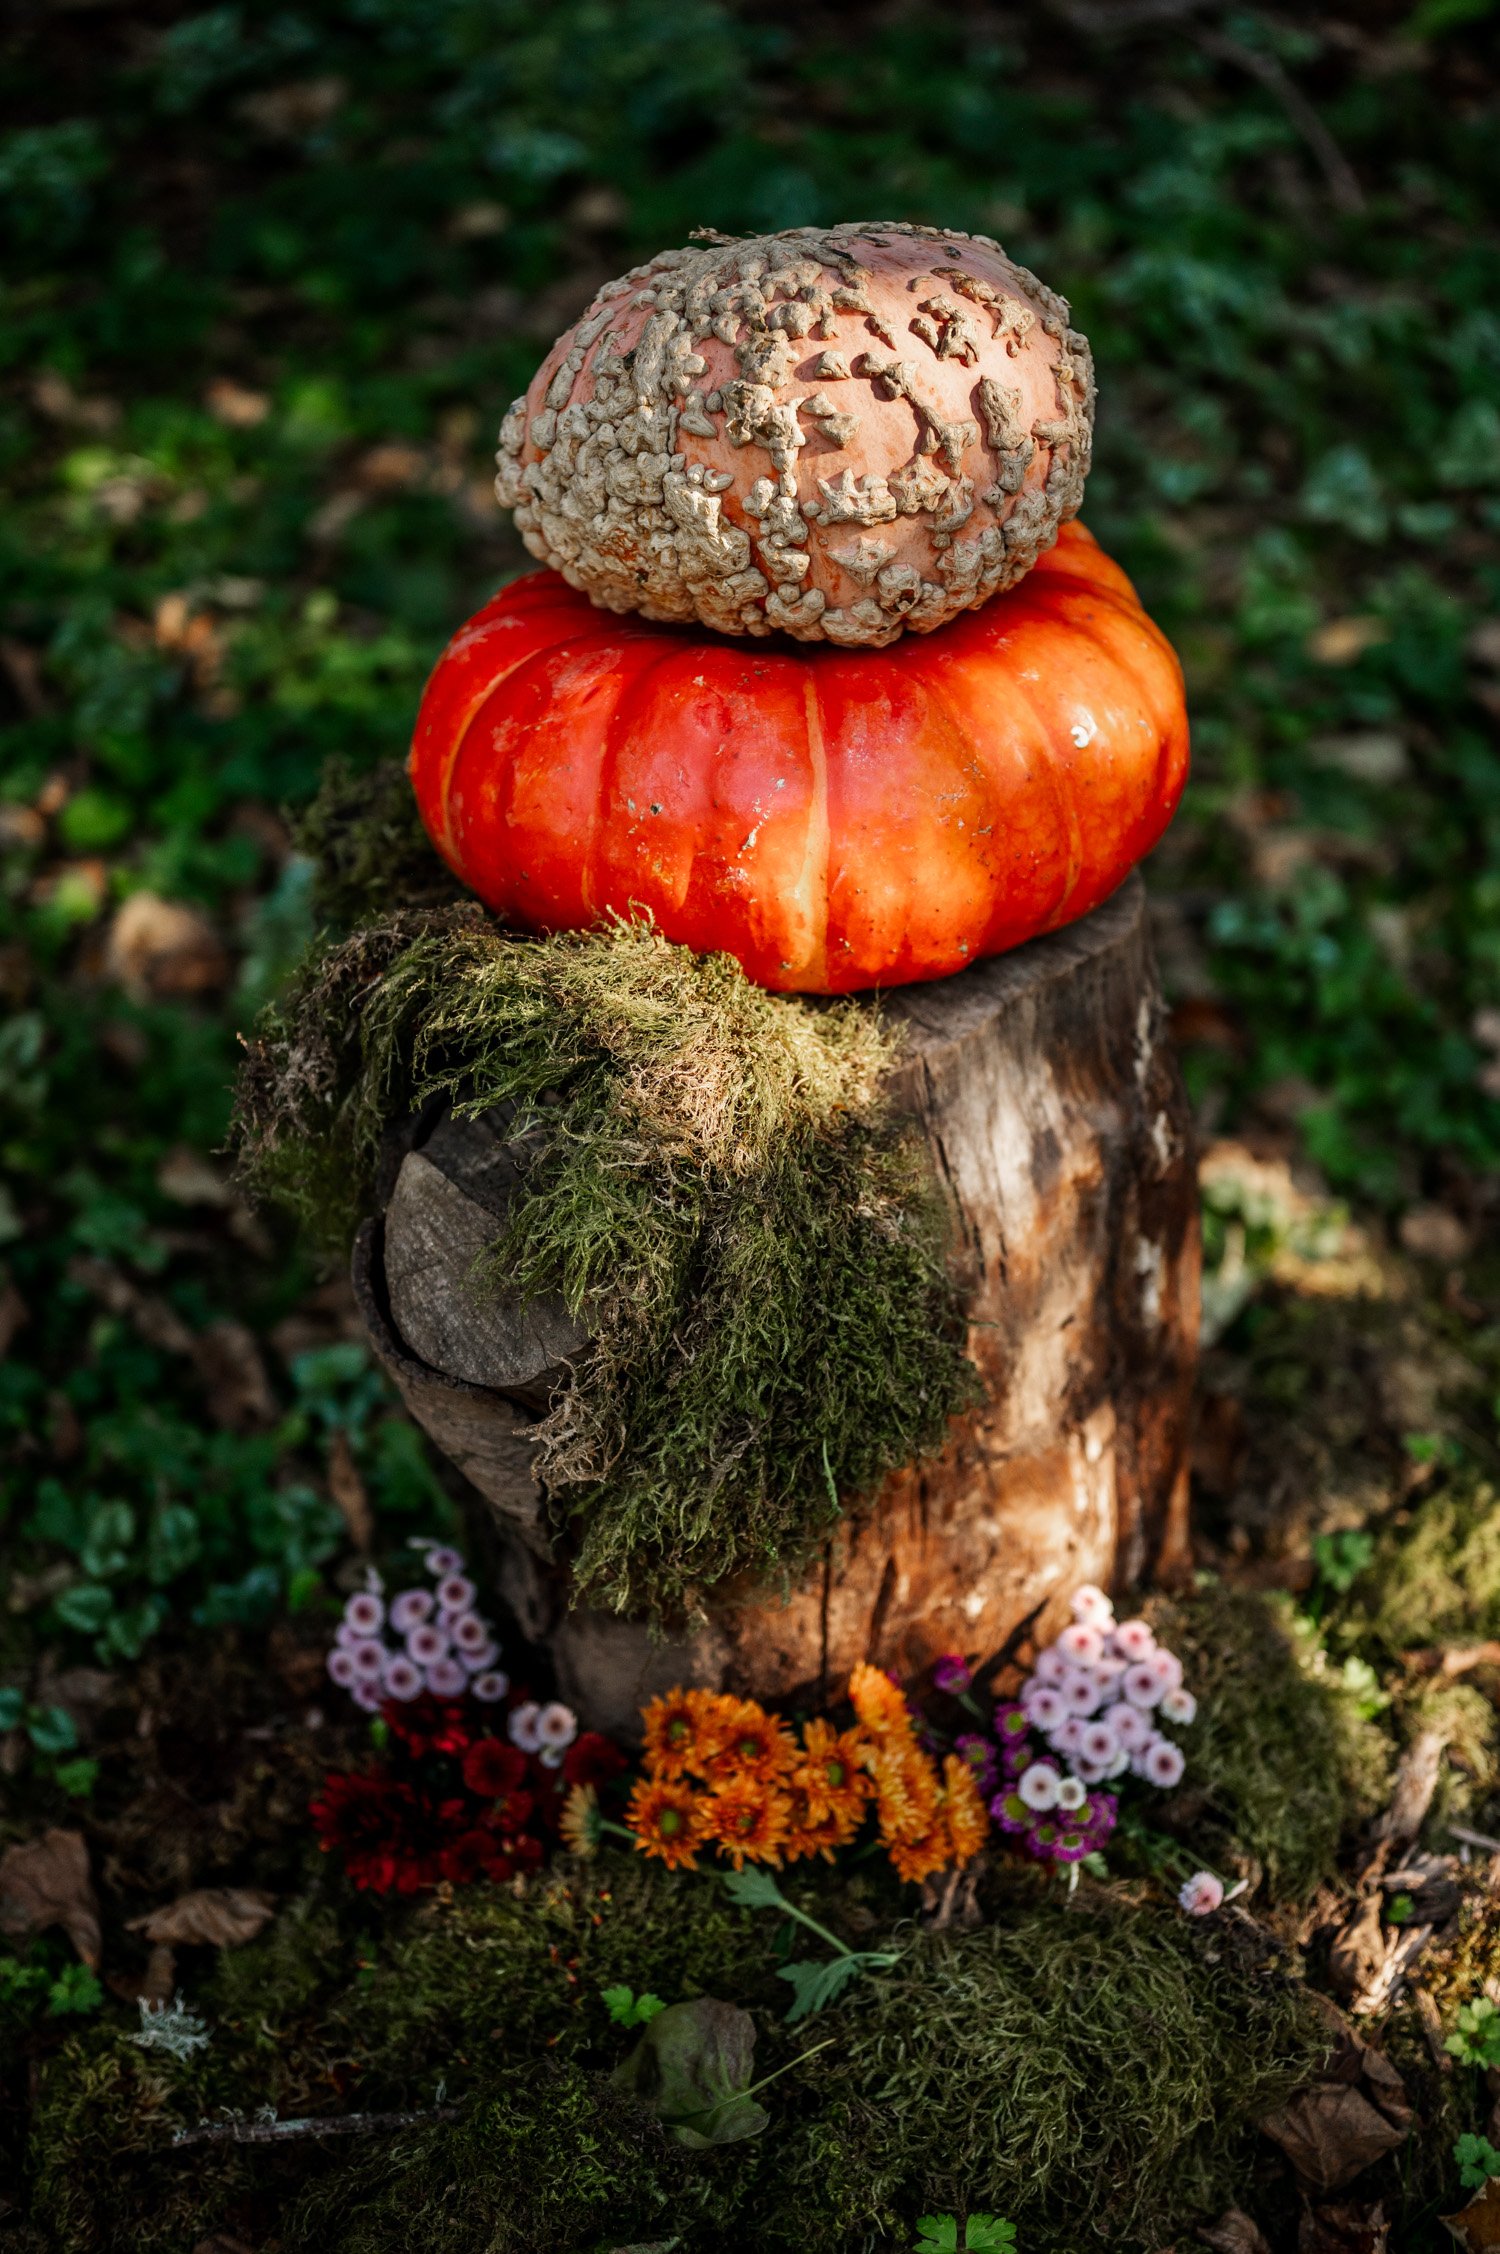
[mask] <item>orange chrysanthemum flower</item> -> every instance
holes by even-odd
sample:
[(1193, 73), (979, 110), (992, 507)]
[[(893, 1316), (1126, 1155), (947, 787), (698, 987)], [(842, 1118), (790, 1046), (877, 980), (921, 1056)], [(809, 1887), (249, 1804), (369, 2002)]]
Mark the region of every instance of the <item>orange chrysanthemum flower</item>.
[(890, 1677), (871, 1665), (862, 1663), (854, 1669), (850, 1679), (848, 1693), (860, 1721), (866, 1729), (878, 1736), (910, 1734), (910, 1719), (903, 1693)]
[(736, 1703), (701, 1690), (676, 1688), (651, 1701), (642, 1711), (644, 1762), (652, 1774), (672, 1781), (689, 1774), (703, 1775), (721, 1746), (725, 1723)]
[(815, 1820), (836, 1811), (853, 1813), (856, 1822), (874, 1788), (861, 1763), (867, 1742), (858, 1728), (839, 1733), (825, 1720), (811, 1720), (803, 1729), (803, 1758), (794, 1771), (791, 1781), (806, 1797)]
[(970, 1861), (982, 1845), (989, 1829), (989, 1821), (972, 1768), (958, 1755), (950, 1754), (945, 1758), (942, 1812), (952, 1848), (952, 1860), (961, 1866)]
[(798, 1760), (798, 1747), (785, 1725), (751, 1700), (735, 1702), (735, 1709), (720, 1728), (718, 1749), (708, 1767), (709, 1779), (720, 1788), (747, 1781), (770, 1787), (786, 1776)]
[(946, 1823), (940, 1819), (929, 1832), (913, 1840), (892, 1842), (888, 1850), (891, 1862), (902, 1880), (918, 1882), (944, 1868), (951, 1856), (951, 1845)]
[(865, 1763), (874, 1785), (882, 1838), (888, 1843), (894, 1840), (914, 1840), (928, 1833), (937, 1819), (938, 1779), (931, 1763), (917, 1748), (876, 1746), (866, 1754)]
[(792, 1814), (790, 1795), (747, 1779), (728, 1786), (708, 1796), (701, 1804), (704, 1831), (740, 1870), (746, 1860), (778, 1864)]
[(863, 1811), (838, 1809), (816, 1814), (804, 1793), (794, 1788), (791, 1797), (791, 1816), (782, 1852), (787, 1862), (821, 1854), (829, 1863), (835, 1859), (836, 1850), (849, 1844), (858, 1831)]
[(685, 1783), (662, 1779), (641, 1778), (633, 1789), (625, 1820), (635, 1833), (637, 1848), (648, 1856), (663, 1860), (669, 1868), (696, 1868), (695, 1850), (703, 1839), (702, 1799)]

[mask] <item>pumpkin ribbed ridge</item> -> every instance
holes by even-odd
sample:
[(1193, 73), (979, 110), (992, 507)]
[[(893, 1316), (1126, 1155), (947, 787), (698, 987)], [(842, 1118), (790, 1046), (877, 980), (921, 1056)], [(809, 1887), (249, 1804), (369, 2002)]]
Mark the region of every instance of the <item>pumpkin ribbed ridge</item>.
[(774, 989), (837, 992), (938, 977), (1084, 915), (1105, 900), (1165, 830), (1186, 779), (1187, 735), (1178, 662), (1124, 577), (1082, 528), (1071, 524), (1018, 588), (892, 654), (734, 640), (598, 611), (548, 572), (506, 588), (455, 640), (429, 682), (414, 744), (411, 773), (425, 824), (450, 865), (498, 914), (537, 931), (586, 926), (606, 914), (649, 913), (669, 939), (735, 955), (753, 978)]

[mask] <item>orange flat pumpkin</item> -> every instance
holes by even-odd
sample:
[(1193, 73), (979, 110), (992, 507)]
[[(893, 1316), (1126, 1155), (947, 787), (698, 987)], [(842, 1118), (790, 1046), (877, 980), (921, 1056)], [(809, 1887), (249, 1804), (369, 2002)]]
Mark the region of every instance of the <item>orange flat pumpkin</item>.
[(929, 634), (881, 651), (740, 641), (599, 610), (550, 570), (512, 582), (454, 637), (430, 678), (419, 714), (409, 767), (424, 825), (449, 866), (499, 917), (534, 932), (589, 928), (609, 914), (649, 913), (665, 936), (701, 951), (727, 951), (765, 988), (839, 993), (941, 977), (1085, 915), (1108, 897), (1166, 830), (1186, 782), (1188, 739), (1180, 666), (1121, 571), (1075, 521), (1017, 585)]

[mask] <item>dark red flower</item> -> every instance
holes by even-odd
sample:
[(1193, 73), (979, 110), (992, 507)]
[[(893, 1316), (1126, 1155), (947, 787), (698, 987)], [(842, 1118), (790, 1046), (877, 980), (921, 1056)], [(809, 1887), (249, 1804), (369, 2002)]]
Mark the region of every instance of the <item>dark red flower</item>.
[(444, 1848), (441, 1858), (441, 1876), (453, 1884), (468, 1884), (482, 1876), (497, 1882), (513, 1874), (514, 1864), (505, 1849), (493, 1834), (482, 1830), (470, 1830)]
[(471, 1744), (463, 1756), (462, 1769), (463, 1778), (470, 1791), (482, 1798), (498, 1798), (515, 1792), (526, 1776), (527, 1759), (519, 1749), (493, 1737), (483, 1737)]
[(425, 1692), (411, 1702), (387, 1701), (380, 1710), (393, 1735), (418, 1759), (430, 1753), (462, 1754), (473, 1740), (473, 1726), (462, 1705), (440, 1700)]
[(561, 1767), (562, 1778), (567, 1787), (583, 1784), (599, 1785), (607, 1783), (623, 1773), (629, 1765), (626, 1755), (600, 1732), (581, 1733), (565, 1751)]
[(430, 1838), (430, 1816), (419, 1795), (408, 1785), (387, 1777), (357, 1773), (330, 1773), (310, 1811), (322, 1850), (340, 1853), (351, 1881), (359, 1888), (380, 1892), (412, 1892), (435, 1883), (436, 1869)]

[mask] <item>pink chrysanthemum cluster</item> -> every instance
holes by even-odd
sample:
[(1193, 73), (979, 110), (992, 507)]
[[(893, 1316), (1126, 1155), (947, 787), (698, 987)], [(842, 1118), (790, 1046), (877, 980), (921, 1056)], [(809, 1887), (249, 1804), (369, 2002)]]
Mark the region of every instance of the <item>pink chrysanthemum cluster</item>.
[[(989, 1811), (1000, 1829), (1022, 1838), (1028, 1852), (1045, 1861), (1076, 1861), (1109, 1838), (1117, 1818), (1117, 1798), (1103, 1787), (1129, 1774), (1161, 1790), (1177, 1785), (1185, 1768), (1181, 1748), (1161, 1729), (1163, 1721), (1187, 1726), (1196, 1715), (1196, 1700), (1184, 1686), (1181, 1662), (1159, 1643), (1144, 1620), (1116, 1621), (1110, 1600), (1100, 1589), (1085, 1585), (1073, 1597), (1073, 1621), (1039, 1657), (1014, 1702), (996, 1708), (993, 1725), (1001, 1772)], [(963, 1749), (977, 1767), (980, 1754), (966, 1743)]]
[[(476, 1609), (478, 1592), (457, 1549), (434, 1543), (414, 1542), (433, 1586), (415, 1586), (388, 1597), (382, 1578), (373, 1568), (367, 1572), (366, 1587), (349, 1598), (327, 1663), (329, 1675), (367, 1712), (377, 1712), (389, 1701), (407, 1704), (426, 1692), (443, 1701), (470, 1695), (487, 1704), (505, 1701), (510, 1689), (509, 1677), (497, 1664), (501, 1654), (491, 1626)], [(569, 1742), (577, 1727), (572, 1725), (562, 1743)]]

